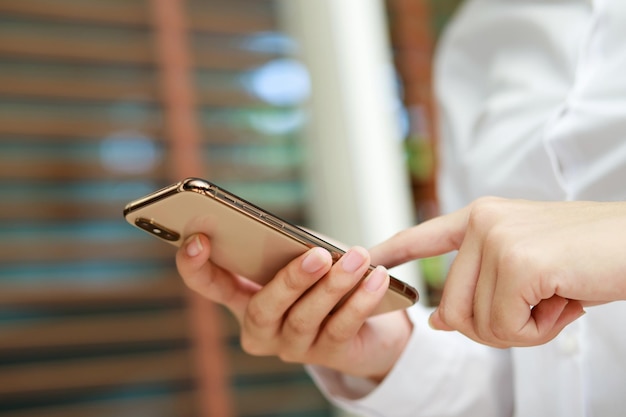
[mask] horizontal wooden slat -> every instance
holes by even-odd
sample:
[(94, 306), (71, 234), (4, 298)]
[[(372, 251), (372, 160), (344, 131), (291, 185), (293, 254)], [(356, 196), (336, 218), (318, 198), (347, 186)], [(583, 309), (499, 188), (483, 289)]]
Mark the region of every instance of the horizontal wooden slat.
[(53, 99), (67, 99), (97, 101), (123, 100), (143, 102), (154, 101), (158, 93), (156, 84), (151, 80), (143, 79), (128, 79), (78, 78), (72, 76), (69, 70), (67, 75), (24, 74), (6, 74), (0, 73), (0, 94), (8, 96)]
[(11, 417), (96, 417), (129, 416), (172, 417), (198, 417), (196, 392), (185, 391), (151, 398), (121, 398), (109, 401), (102, 401), (71, 405), (29, 408), (11, 411)]
[[(0, 2), (0, 13), (11, 16), (91, 23), (114, 25), (147, 26), (152, 24), (152, 17), (148, 2), (144, 0), (138, 1), (105, 1), (49, 0), (22, 0), (17, 2), (7, 1)], [(274, 30), (276, 24), (273, 11), (270, 6), (273, 2), (256, 0), (241, 2), (211, 2), (211, 9), (198, 2), (191, 5), (188, 16), (190, 27), (196, 31), (213, 32), (233, 34), (256, 32), (264, 32)]]
[(82, 181), (91, 180), (99, 181), (111, 177), (121, 181), (125, 178), (140, 179), (152, 179), (163, 181), (166, 167), (163, 162), (157, 163), (147, 171), (132, 173), (126, 173), (120, 170), (114, 170), (106, 166), (99, 160), (92, 160), (85, 158), (78, 160), (55, 160), (51, 158), (30, 160), (27, 155), (17, 161), (15, 158), (7, 159), (0, 156), (0, 177), (3, 181), (18, 180), (46, 180), (51, 181), (74, 180), (80, 177)]
[(12, 114), (0, 113), (0, 135), (20, 135), (34, 137), (47, 137), (70, 138), (74, 137), (87, 138), (96, 138), (101, 139), (114, 133), (126, 131), (138, 131), (150, 137), (161, 137), (161, 126), (157, 120), (137, 121), (130, 123), (124, 123), (106, 119), (105, 117), (99, 118), (79, 114), (75, 114), (73, 118), (68, 115), (57, 116), (50, 114), (13, 112)]
[(12, 200), (8, 201), (3, 201), (0, 211), (0, 222), (7, 222), (36, 221), (47, 221), (52, 220), (63, 221), (72, 220), (76, 221), (85, 220), (96, 220), (117, 219), (121, 215), (121, 211), (120, 207), (123, 207), (124, 202), (81, 202), (78, 206), (75, 202), (67, 201), (33, 201)]
[(247, 388), (244, 390), (239, 390), (237, 394), (236, 408), (238, 416), (296, 415), (298, 413), (302, 413), (314, 411), (323, 412), (325, 411), (330, 412), (331, 407), (321, 393), (311, 384), (299, 383), (301, 384), (286, 384), (279, 387), (274, 386), (254, 387)]
[[(86, 39), (78, 37), (61, 36), (52, 31), (48, 34), (36, 33), (32, 34), (15, 32), (8, 30), (0, 32), (0, 55), (12, 58), (32, 58), (58, 62), (67, 62), (101, 64), (105, 63), (118, 64), (148, 65), (153, 66), (156, 62), (151, 41), (148, 37), (126, 37), (123, 42), (118, 42), (113, 39), (107, 38), (97, 42), (92, 39)], [(203, 44), (193, 48), (193, 61), (198, 68), (220, 70), (243, 70), (258, 67), (280, 55), (269, 53), (254, 53), (243, 50), (212, 48)]]
[[(137, 131), (147, 136), (157, 140), (163, 137), (163, 127), (157, 118), (139, 121), (132, 123), (125, 123), (87, 115), (83, 115), (78, 112), (72, 117), (68, 115), (57, 116), (45, 113), (45, 111), (24, 112), (0, 112), (0, 136), (9, 137), (19, 137), (24, 140), (36, 141), (42, 138), (65, 141), (69, 138), (74, 138), (82, 140), (100, 140), (115, 133), (127, 131)], [(263, 133), (242, 127), (235, 126), (231, 127), (203, 125), (202, 130), (202, 141), (206, 143), (234, 144), (257, 143), (265, 138)]]
[(7, 30), (0, 32), (0, 54), (9, 57), (22, 57), (46, 59), (61, 61), (102, 63), (104, 62), (147, 65), (154, 62), (153, 50), (149, 47), (148, 38), (126, 37), (123, 42), (117, 42), (113, 39), (107, 38), (100, 42), (96, 42), (92, 39), (84, 39), (56, 34), (51, 30), (49, 34), (40, 32), (30, 34), (26, 32), (16, 32)]
[(104, 23), (122, 25), (145, 25), (150, 17), (149, 5), (147, 1), (108, 1), (104, 2), (98, 1), (54, 0), (24, 0), (19, 2), (9, 1), (0, 2), (0, 13), (7, 15), (34, 18), (41, 18), (67, 20), (97, 23)]
[[(128, 110), (140, 113), (132, 119), (111, 116), (124, 111), (126, 102), (120, 102), (118, 106), (101, 105), (88, 106), (75, 102), (68, 103), (46, 102), (11, 105), (4, 101), (0, 108), (0, 140), (6, 138), (14, 141), (18, 139), (25, 142), (58, 141), (65, 143), (71, 140), (91, 141), (131, 134), (144, 136), (152, 139), (156, 142), (161, 142), (164, 136), (164, 127), (159, 106)], [(258, 145), (266, 142), (273, 143), (289, 141), (287, 135), (266, 133), (253, 127), (249, 121), (233, 119), (214, 120), (203, 118), (201, 113), (198, 117), (202, 134), (201, 141), (206, 144), (229, 146), (252, 144)], [(210, 112), (215, 109), (209, 108), (204, 111)]]
[(229, 353), (229, 366), (232, 374), (236, 377), (241, 377), (277, 375), (298, 375), (304, 372), (302, 365), (286, 363), (273, 356), (263, 357), (256, 357), (237, 350), (231, 350)]
[(247, 107), (245, 108), (257, 107), (267, 107), (267, 105), (259, 99), (253, 96), (249, 93), (243, 90), (226, 90), (222, 91), (218, 90), (203, 88), (200, 86), (196, 85), (195, 89), (196, 101), (198, 105), (218, 108), (223, 107), (228, 108)]
[(103, 316), (65, 317), (47, 320), (26, 322), (10, 325), (0, 326), (0, 354), (6, 354), (13, 351), (56, 350), (63, 348), (82, 348), (96, 346), (123, 345), (185, 340), (189, 338), (188, 318), (185, 310), (174, 309), (164, 312), (134, 313), (127, 313), (122, 316), (114, 314)]
[(197, 32), (206, 32), (230, 34), (244, 34), (268, 32), (277, 30), (276, 12), (270, 7), (276, 2), (272, 0), (253, 1), (240, 1), (215, 2), (209, 6), (209, 3), (200, 1), (192, 2), (188, 11), (187, 18), (190, 29)]
[(0, 367), (0, 402), (3, 398), (27, 398), (34, 395), (51, 394), (67, 391), (91, 390), (96, 388), (151, 383), (175, 383), (189, 381), (194, 375), (192, 359), (188, 350), (176, 350), (163, 353), (145, 353), (111, 357), (66, 360), (50, 362), (11, 365)]
[[(221, 323), (223, 334), (227, 337), (234, 338), (238, 336), (240, 332), (240, 327), (238, 322), (234, 316), (224, 309), (224, 310), (221, 316)], [(232, 362), (235, 363), (240, 359), (237, 358), (233, 358)], [(232, 353), (237, 355), (237, 352)]]
[[(17, 139), (24, 142), (37, 142), (44, 140), (50, 143), (65, 142), (69, 139), (84, 142), (96, 142), (113, 133), (126, 130), (135, 130), (153, 138), (158, 142), (161, 138), (161, 129), (159, 125), (150, 123), (138, 126), (126, 125), (114, 125), (110, 123), (97, 120), (90, 121), (86, 120), (78, 124), (72, 121), (67, 122), (48, 116), (21, 114), (15, 114), (11, 117), (0, 112), (0, 142), (3, 137), (8, 137), (12, 140)], [(234, 127), (217, 127), (206, 125), (202, 127), (200, 142), (206, 144), (239, 145), (246, 144), (257, 144), (267, 139), (266, 134), (250, 129)]]
[(181, 300), (185, 295), (187, 290), (175, 269), (169, 271), (164, 268), (159, 272), (151, 274), (150, 278), (139, 279), (138, 277), (121, 275), (116, 277), (120, 284), (96, 285), (84, 285), (40, 284), (29, 286), (19, 284), (21, 280), (16, 280), (17, 284), (3, 284), (0, 288), (0, 304), (6, 308), (16, 307), (25, 308), (57, 308), (106, 307), (140, 306), (175, 302)]
[[(42, 77), (41, 75), (25, 74), (0, 74), (0, 95), (18, 98), (87, 101), (91, 102), (116, 101), (155, 103), (161, 100), (160, 92), (155, 84), (148, 80), (138, 80), (134, 79), (122, 80), (118, 79), (86, 78), (79, 79), (68, 74), (67, 76)], [(195, 91), (198, 104), (202, 106), (221, 107), (241, 107), (260, 106), (264, 105), (261, 100), (242, 90), (216, 90), (197, 86)]]
[[(147, 171), (135, 173), (127, 173), (104, 166), (100, 160), (90, 160), (86, 158), (79, 161), (56, 161), (52, 159), (31, 160), (26, 156), (17, 160), (13, 158), (5, 159), (0, 154), (0, 179), (7, 181), (52, 180), (57, 181), (79, 179), (84, 180), (99, 180), (110, 178), (117, 180), (131, 179), (135, 180), (150, 179), (164, 181), (167, 167), (163, 162), (156, 164)], [(216, 178), (227, 178), (231, 181), (288, 181), (298, 177), (297, 167), (273, 167), (269, 164), (263, 165), (252, 165), (230, 160), (212, 159), (209, 154), (207, 162), (211, 169), (211, 177)]]
[[(109, 417), (113, 415), (144, 415), (152, 417), (191, 417), (197, 415), (196, 402), (196, 394), (192, 392), (184, 392), (152, 399), (121, 399), (112, 401), (65, 406), (45, 407), (21, 410), (11, 412), (11, 417)], [(322, 412), (330, 409), (329, 404), (313, 385), (298, 384), (280, 388), (272, 387), (239, 389), (234, 395), (235, 405), (238, 417), (277, 415), (295, 415), (299, 413), (310, 411), (317, 411)]]
[(58, 261), (74, 261), (91, 259), (108, 260), (132, 260), (136, 261), (145, 260), (161, 261), (165, 259), (173, 259), (175, 248), (165, 243), (155, 240), (149, 243), (145, 241), (135, 241), (128, 239), (117, 241), (112, 240), (100, 242), (92, 241), (81, 241), (80, 239), (62, 238), (55, 240), (45, 237), (36, 240), (30, 239), (12, 242), (0, 241), (0, 263), (7, 262), (23, 262), (28, 263)]
[(228, 71), (240, 71), (252, 69), (262, 66), (270, 61), (282, 57), (277, 53), (267, 53), (251, 52), (243, 50), (234, 50), (214, 49), (201, 45), (192, 47), (192, 62), (195, 68)]

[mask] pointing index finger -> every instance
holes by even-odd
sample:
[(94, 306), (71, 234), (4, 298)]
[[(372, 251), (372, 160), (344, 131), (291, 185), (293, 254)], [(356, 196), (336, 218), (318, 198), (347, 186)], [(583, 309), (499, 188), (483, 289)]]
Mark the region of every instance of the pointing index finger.
[(372, 248), (370, 252), (374, 264), (383, 264), (389, 268), (412, 260), (444, 254), (459, 248), (463, 240), (466, 231), (469, 208), (467, 207), (449, 214), (437, 217), (400, 232)]

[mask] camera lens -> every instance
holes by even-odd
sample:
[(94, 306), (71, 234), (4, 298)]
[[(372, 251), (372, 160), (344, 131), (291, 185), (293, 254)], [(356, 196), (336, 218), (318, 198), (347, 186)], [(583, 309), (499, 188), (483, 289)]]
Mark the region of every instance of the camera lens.
[(152, 234), (165, 240), (174, 242), (180, 240), (180, 234), (176, 232), (166, 228), (151, 220), (143, 218), (137, 218), (135, 223), (138, 227), (143, 229)]

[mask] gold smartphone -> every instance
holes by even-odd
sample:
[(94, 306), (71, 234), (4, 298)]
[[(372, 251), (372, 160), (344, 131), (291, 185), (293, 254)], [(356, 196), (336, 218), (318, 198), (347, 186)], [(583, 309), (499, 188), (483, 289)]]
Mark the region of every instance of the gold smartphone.
[[(195, 178), (189, 178), (131, 202), (124, 208), (124, 216), (129, 223), (175, 246), (180, 246), (187, 236), (196, 233), (205, 233), (211, 240), (211, 260), (223, 268), (261, 284), (265, 284), (274, 277), (276, 273), (292, 260), (313, 247), (322, 247), (330, 252), (335, 262), (346, 252), (317, 236), (278, 217), (206, 180)], [(409, 307), (419, 299), (417, 289), (391, 276), (389, 290), (373, 314), (379, 314)]]

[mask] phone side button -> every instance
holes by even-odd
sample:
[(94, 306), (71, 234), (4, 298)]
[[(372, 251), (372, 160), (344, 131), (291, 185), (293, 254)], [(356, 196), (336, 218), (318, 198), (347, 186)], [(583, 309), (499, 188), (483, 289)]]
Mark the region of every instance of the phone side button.
[(257, 210), (251, 207), (244, 204), (245, 205), (242, 205), (243, 210), (250, 214), (251, 214), (255, 217), (262, 217), (260, 212)]
[(238, 204), (238, 201), (223, 193), (219, 193), (217, 194), (216, 194), (218, 198), (219, 199), (224, 202), (233, 206), (240, 206), (240, 204)]
[(269, 216), (264, 216), (265, 219), (269, 224), (278, 228), (283, 228), (284, 226), (283, 222), (277, 220)]

